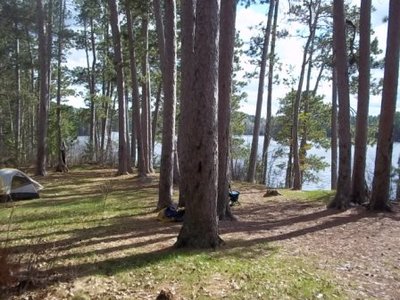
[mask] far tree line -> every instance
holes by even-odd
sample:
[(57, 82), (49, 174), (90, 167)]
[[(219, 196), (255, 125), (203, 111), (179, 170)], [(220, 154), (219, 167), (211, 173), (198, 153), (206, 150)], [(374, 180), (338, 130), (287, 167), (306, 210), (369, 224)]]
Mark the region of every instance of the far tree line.
[[(16, 168), (34, 162), (36, 175), (46, 177), (52, 155), (56, 171), (68, 171), (62, 152), (63, 146), (84, 121), (88, 121), (88, 160), (103, 164), (109, 154), (111, 134), (114, 128), (118, 128), (117, 176), (135, 171), (142, 178), (154, 175), (154, 143), (158, 135), (162, 145), (160, 168), (158, 209), (173, 205), (174, 181), (179, 185), (179, 204), (186, 207), (186, 217), (177, 242), (180, 247), (217, 247), (222, 242), (218, 234), (218, 220), (234, 219), (228, 204), (228, 187), (231, 179), (232, 157), (242, 150), (237, 137), (245, 134), (246, 116), (238, 111), (240, 102), (247, 97), (240, 89), (246, 84), (240, 74), (240, 57), (247, 55), (256, 67), (251, 75), (258, 80), (257, 104), (252, 129), (252, 143), (246, 162), (246, 181), (268, 183), (268, 154), (272, 137), (288, 147), (285, 187), (301, 191), (310, 157), (308, 151), (314, 143), (328, 145), (332, 150), (331, 167), (332, 187), (337, 194), (328, 207), (345, 210), (351, 203), (366, 204), (372, 210), (390, 210), (389, 188), (398, 81), (400, 30), (400, 1), (391, 0), (389, 4), (387, 42), (383, 61), (376, 59), (382, 51), (372, 37), (371, 22), (372, 4), (370, 0), (360, 1), (360, 5), (351, 6), (342, 1), (314, 0), (291, 0), (287, 13), (300, 29), (299, 34), (304, 40), (303, 52), (299, 53), (300, 69), (297, 75), (288, 68), (287, 75), (276, 72), (286, 67), (276, 51), (276, 40), (287, 38), (288, 32), (280, 29), (278, 19), (282, 12), (279, 0), (263, 1), (227, 1), (60, 0), (6, 1), (0, 3), (0, 119), (0, 151)], [(255, 29), (250, 45), (244, 45), (235, 31), (236, 11), (239, 5), (248, 6), (256, 4), (264, 5), (266, 13), (265, 22)], [(367, 195), (365, 188), (366, 146), (376, 137), (377, 150), (371, 197)], [(369, 98), (370, 93), (381, 93), (382, 103), (376, 134), (372, 129), (374, 119), (368, 116)], [(67, 97), (75, 94), (77, 85), (84, 89), (79, 95), (85, 98), (87, 110), (76, 110), (63, 104)], [(79, 51), (83, 56), (85, 67), (68, 68), (67, 58), (70, 51)], [(318, 91), (323, 80), (332, 82), (330, 105)], [(274, 99), (273, 88), (278, 81), (288, 86), (288, 93), (281, 99)], [(384, 79), (371, 80), (371, 69), (384, 68)], [(358, 101), (353, 119), (349, 99), (350, 92), (357, 95)], [(258, 149), (259, 136), (264, 131), (264, 141), (261, 158)], [(272, 117), (272, 104), (279, 100), (279, 111)], [(266, 108), (265, 124), (261, 124), (261, 112), (265, 101)], [(355, 154), (352, 158), (351, 148), (354, 143)]]
[[(377, 135), (380, 115), (376, 116), (369, 116), (368, 119), (369, 133), (368, 144), (372, 145), (376, 144), (377, 140)], [(244, 120), (244, 124), (245, 128), (243, 134), (246, 135), (252, 135), (254, 126), (254, 116), (243, 113)], [(400, 142), (400, 112), (395, 112), (395, 118), (393, 130), (393, 141), (397, 143)], [(280, 129), (279, 120), (279, 116), (272, 116), (271, 119), (272, 126), (271, 133), (271, 139), (277, 140), (277, 136)], [(356, 116), (350, 116), (350, 122), (351, 128), (352, 140), (354, 140), (355, 127), (356, 123)], [(260, 123), (261, 123), (260, 136), (264, 136), (265, 132), (264, 128), (266, 123), (265, 118), (261, 118)], [(324, 130), (326, 133), (326, 138), (331, 137), (331, 128), (329, 124), (325, 126)], [(330, 122), (328, 122), (322, 124), (324, 125)]]

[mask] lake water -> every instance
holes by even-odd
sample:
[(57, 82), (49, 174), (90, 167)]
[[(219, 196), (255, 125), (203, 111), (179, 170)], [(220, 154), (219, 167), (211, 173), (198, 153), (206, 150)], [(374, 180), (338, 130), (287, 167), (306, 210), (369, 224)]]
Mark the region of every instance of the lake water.
[[(331, 149), (328, 150), (321, 148), (314, 147), (308, 151), (308, 155), (313, 154), (322, 158), (329, 166), (315, 174), (319, 178), (318, 182), (305, 182), (303, 185), (303, 190), (330, 190), (331, 170), (330, 171)], [(272, 159), (273, 154), (280, 146), (275, 141), (271, 141), (269, 152), (269, 160), (271, 167), (269, 171), (269, 185), (276, 187), (283, 186), (285, 179), (285, 170), (278, 167), (279, 164), (285, 164), (287, 160), (287, 156), (282, 158)], [(88, 136), (79, 136), (78, 138), (70, 148), (68, 153), (70, 164), (77, 164), (82, 163), (82, 158), (84, 154), (85, 146), (88, 140)], [(376, 150), (376, 145), (367, 147), (366, 172), (366, 179), (368, 184), (371, 185), (373, 174)], [(397, 163), (400, 153), (400, 143), (394, 143), (393, 149), (392, 164), (393, 167), (397, 167)], [(113, 142), (113, 149), (114, 157), (113, 161), (117, 163), (118, 139), (118, 133), (114, 132), (112, 136)], [(154, 154), (156, 162), (158, 161), (161, 153), (161, 145), (156, 142)], [(264, 137), (260, 135), (259, 140), (258, 155), (261, 156), (264, 139)], [(252, 137), (251, 135), (243, 136), (246, 145), (251, 146)], [(394, 182), (391, 186), (394, 194)], [(286, 147), (286, 153), (289, 151)]]
[[(313, 154), (320, 157), (323, 157), (323, 161), (330, 165), (329, 166), (316, 174), (319, 179), (319, 182), (306, 182), (302, 185), (304, 190), (311, 190), (330, 189), (331, 174), (331, 170), (330, 166), (331, 162), (331, 149), (326, 149), (314, 147), (308, 151), (307, 154)], [(375, 161), (376, 149), (376, 145), (367, 147), (366, 166), (366, 179), (368, 184), (371, 185), (372, 181)], [(275, 172), (273, 171), (271, 182), (272, 185), (279, 186), (283, 184), (285, 179), (285, 175), (284, 172), (279, 173), (277, 169), (277, 164), (287, 161), (287, 157), (274, 161), (272, 168)], [(394, 143), (393, 147), (392, 164), (393, 167), (397, 167), (397, 163), (400, 155), (400, 143)], [(271, 141), (269, 152), (269, 161), (271, 161), (271, 156), (280, 146), (275, 141)], [(258, 152), (260, 156), (261, 154), (264, 141), (264, 137), (260, 135), (259, 140)], [(252, 136), (243, 136), (245, 143), (251, 146)], [(354, 146), (351, 152), (354, 153)], [(286, 148), (286, 152), (288, 152), (288, 148)], [(391, 188), (394, 189), (394, 184)]]

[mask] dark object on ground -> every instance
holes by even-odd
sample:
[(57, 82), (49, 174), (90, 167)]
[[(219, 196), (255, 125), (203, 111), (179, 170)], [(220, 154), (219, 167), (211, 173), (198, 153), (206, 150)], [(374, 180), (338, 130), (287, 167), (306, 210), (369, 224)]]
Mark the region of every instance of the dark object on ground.
[(174, 296), (172, 292), (170, 290), (166, 290), (162, 289), (156, 299), (157, 300), (174, 300)]
[(157, 220), (168, 222), (183, 222), (184, 214), (185, 214), (185, 210), (181, 208), (178, 209), (174, 206), (168, 206), (160, 211), (157, 217), (159, 219)]
[(279, 190), (273, 189), (267, 189), (266, 193), (262, 196), (264, 197), (268, 197), (282, 195), (277, 191)]
[(239, 198), (240, 192), (238, 191), (229, 191), (230, 205), (230, 206), (239, 205), (240, 205)]

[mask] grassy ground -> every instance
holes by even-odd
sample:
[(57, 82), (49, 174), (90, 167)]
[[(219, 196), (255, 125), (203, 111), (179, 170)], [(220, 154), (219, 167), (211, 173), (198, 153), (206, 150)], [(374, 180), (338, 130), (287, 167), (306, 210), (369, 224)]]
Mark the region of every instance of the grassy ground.
[[(245, 243), (255, 229), (237, 230), (222, 230), (221, 236), (227, 244), (216, 251), (195, 251), (175, 250), (173, 246), (181, 224), (158, 222), (154, 210), (157, 199), (157, 176), (143, 181), (132, 175), (114, 177), (114, 170), (84, 169), (74, 169), (67, 174), (52, 174), (45, 178), (37, 178), (45, 187), (41, 194), (41, 199), (0, 204), (0, 257), (17, 276), (7, 277), (4, 272), (0, 272), (0, 299), (92, 299), (155, 299), (161, 289), (172, 291), (176, 299), (345, 299), (349, 297), (332, 274), (317, 267), (313, 258), (293, 256), (276, 243), (265, 241)], [(280, 191), (294, 201), (320, 204), (331, 197), (332, 192), (300, 192)], [(236, 183), (237, 190), (263, 194), (263, 187)], [(244, 199), (242, 205), (233, 207), (236, 213), (247, 207)], [(273, 197), (262, 200), (268, 203), (280, 201)]]

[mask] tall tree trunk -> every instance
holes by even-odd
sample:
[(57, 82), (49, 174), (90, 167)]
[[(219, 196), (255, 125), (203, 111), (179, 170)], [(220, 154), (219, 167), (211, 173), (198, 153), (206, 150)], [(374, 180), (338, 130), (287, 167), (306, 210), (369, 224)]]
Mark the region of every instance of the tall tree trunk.
[(268, 167), (268, 154), (271, 137), (271, 132), (272, 110), (272, 92), (273, 78), (275, 58), (275, 52), (276, 38), (277, 26), (279, 7), (279, 0), (275, 0), (274, 17), (272, 32), (271, 46), (269, 58), (268, 85), (267, 83), (267, 99), (266, 120), (263, 149), (263, 158), (262, 160), (263, 164), (263, 168), (262, 181), (266, 186), (268, 183), (267, 173)]
[(268, 55), (269, 42), (270, 38), (271, 26), (273, 16), (274, 6), (274, 1), (270, 1), (269, 8), (267, 26), (265, 30), (264, 40), (261, 59), (260, 66), (260, 70), (258, 87), (257, 98), (256, 111), (253, 131), (253, 135), (248, 169), (247, 178), (247, 182), (255, 182), (256, 178), (256, 169), (258, 150), (258, 145), (260, 130), (260, 123), (262, 106), (264, 90), (264, 86), (266, 71), (266, 63)]
[(150, 133), (149, 135), (150, 127), (150, 120), (149, 116), (150, 106), (149, 97), (150, 99), (150, 94), (148, 82), (150, 74), (148, 72), (148, 15), (144, 15), (142, 22), (142, 33), (143, 45), (142, 70), (142, 117), (141, 119), (142, 123), (143, 145), (143, 153), (145, 161), (144, 169), (146, 174), (152, 173), (152, 160), (150, 140)]
[(47, 68), (48, 76), (47, 74), (48, 88), (48, 107), (50, 107), (51, 95), (51, 89), (50, 91), (52, 76), (52, 72), (51, 65), (52, 57), (53, 35), (53, 0), (48, 0), (47, 5), (43, 6), (46, 8), (47, 6), (47, 14), (48, 12), (47, 19), (46, 31), (47, 45)]
[(333, 10), (334, 32), (335, 65), (337, 74), (339, 109), (338, 119), (339, 123), (339, 170), (337, 187), (337, 191), (335, 197), (328, 205), (329, 208), (345, 209), (349, 207), (351, 188), (351, 146), (350, 123), (349, 79), (348, 76), (348, 63), (346, 47), (345, 20), (344, 4), (343, 0), (334, 1)]
[[(303, 112), (305, 116), (305, 120), (301, 123), (301, 135), (299, 151), (299, 156), (300, 174), (301, 184), (303, 184), (304, 179), (304, 173), (306, 162), (309, 131), (309, 124), (307, 120), (310, 110), (310, 99), (314, 96), (311, 91), (311, 78), (314, 61), (313, 56), (314, 58), (315, 42), (314, 37), (311, 41), (309, 48), (309, 54), (307, 70), (306, 82), (306, 86), (304, 96), (304, 103), (303, 108), (304, 106)], [(315, 31), (311, 27), (309, 31), (313, 31), (315, 37)]]
[(380, 118), (379, 123), (379, 129), (375, 163), (375, 167), (370, 205), (370, 209), (375, 210), (387, 210), (390, 208), (389, 203), (389, 194), (391, 166), (393, 143), (393, 134), (394, 118), (396, 107), (397, 91), (398, 87), (399, 65), (400, 39), (400, 1), (391, 0), (389, 4), (389, 16), (387, 38), (387, 44), (385, 58), (385, 66)]
[[(126, 142), (127, 154), (128, 170), (129, 168), (132, 173), (133, 171), (133, 169), (131, 169), (135, 166), (132, 163), (132, 161), (130, 155), (131, 151), (130, 138), (129, 129), (130, 131), (129, 125), (130, 127), (129, 111), (128, 106), (129, 108), (129, 89), (127, 85), (124, 82), (125, 105), (125, 111), (126, 131)], [(126, 75), (124, 72), (124, 77), (125, 79)]]
[[(115, 116), (116, 106), (117, 97), (114, 97), (112, 104), (112, 108), (110, 110), (110, 116), (107, 131), (107, 140), (105, 154), (106, 152), (105, 158), (106, 156), (106, 161), (108, 161), (112, 164), (114, 162), (113, 159), (113, 150), (112, 131), (112, 127), (113, 121)], [(111, 92), (110, 98), (113, 98), (112, 94)]]
[(133, 33), (133, 29), (131, 11), (129, 5), (129, 0), (126, 0), (125, 4), (127, 20), (128, 32), (128, 42), (130, 62), (131, 83), (132, 95), (132, 119), (133, 121), (132, 130), (136, 130), (132, 136), (136, 135), (137, 142), (138, 152), (138, 173), (140, 177), (146, 176), (145, 159), (143, 147), (143, 140), (141, 119), (140, 112), (140, 105), (139, 84), (137, 74), (138, 74), (136, 61), (135, 42)]
[(47, 129), (48, 111), (49, 97), (48, 74), (48, 52), (47, 41), (45, 33), (45, 24), (42, 0), (36, 0), (37, 9), (39, 48), (39, 65), (40, 87), (40, 91), (39, 112), (37, 136), (38, 137), (37, 146), (37, 157), (35, 175), (45, 176), (47, 174), (46, 170), (47, 142)]
[(227, 219), (233, 219), (229, 204), (229, 183), (230, 177), (228, 164), (230, 155), (230, 123), (231, 105), (232, 83), (233, 56), (234, 52), (235, 32), (236, 6), (236, 0), (226, 0), (221, 2), (220, 26), (219, 57), (218, 100), (218, 192), (217, 211), (220, 220)]
[(371, 17), (371, 0), (361, 0), (360, 19), (360, 42), (359, 51), (360, 55), (359, 60), (359, 75), (358, 96), (355, 139), (354, 157), (352, 181), (352, 201), (356, 203), (361, 204), (367, 201), (367, 196), (365, 184), (366, 155), (367, 149), (368, 123), (369, 98), (370, 84), (370, 39)]
[(336, 68), (334, 66), (332, 69), (332, 101), (331, 124), (331, 189), (336, 191), (337, 187), (337, 174), (338, 174), (337, 170), (338, 152), (338, 136), (337, 113), (337, 89), (338, 91), (337, 82)]
[(152, 136), (152, 123), (151, 102), (151, 78), (150, 65), (149, 60), (147, 55), (146, 68), (146, 72), (147, 76), (145, 77), (146, 79), (147, 102), (147, 121), (148, 119), (147, 125), (148, 123), (147, 132), (148, 140), (147, 142), (149, 146), (149, 169), (150, 173), (154, 173), (153, 161), (153, 157)]
[[(36, 146), (35, 126), (36, 122), (35, 123), (36, 113), (36, 104), (31, 104), (28, 109), (31, 112), (28, 114), (29, 118), (29, 124), (27, 144), (27, 154), (30, 160), (34, 158), (34, 153)], [(30, 69), (29, 88), (29, 92), (33, 95), (35, 92), (35, 79), (34, 81), (35, 75), (35, 66), (32, 51), (33, 46), (32, 46), (30, 34), (28, 29), (26, 29), (25, 34), (27, 43), (29, 60)]]
[[(160, 49), (160, 56), (164, 56), (164, 63), (162, 73), (164, 92), (163, 121), (162, 142), (160, 174), (159, 193), (157, 208), (161, 209), (170, 205), (173, 203), (172, 195), (173, 191), (174, 150), (175, 128), (176, 102), (176, 5), (175, 0), (167, 0), (165, 3), (165, 36), (160, 36), (157, 38), (165, 41), (158, 44), (161, 48), (163, 44), (165, 49)], [(158, 31), (159, 35), (162, 30)]]
[(155, 142), (157, 131), (158, 116), (159, 114), (161, 101), (162, 93), (162, 82), (160, 81), (157, 88), (156, 103), (155, 101), (154, 113), (152, 121), (152, 148), (153, 150), (155, 146)]
[[(15, 68), (16, 91), (15, 112), (15, 150), (14, 148), (15, 154), (15, 164), (18, 169), (20, 161), (21, 141), (21, 85), (21, 81), (20, 58), (20, 41), (17, 37), (15, 47), (15, 59), (16, 63)], [(17, 24), (15, 24), (16, 32), (17, 32), (18, 28)]]
[[(188, 148), (183, 149), (184, 156), (182, 160), (183, 168), (191, 171), (191, 177), (187, 184), (190, 201), (187, 200), (184, 221), (176, 243), (176, 247), (217, 248), (222, 242), (218, 234), (217, 203), (218, 161), (218, 130), (217, 125), (218, 64), (219, 8), (219, 0), (197, 1), (196, 12), (194, 55), (193, 67), (194, 75), (191, 86), (193, 90), (193, 99), (187, 99), (189, 114), (188, 123), (182, 128), (184, 137), (190, 141), (183, 144)], [(190, 26), (182, 30), (191, 30)], [(189, 179), (185, 175), (185, 180)]]
[(128, 156), (126, 138), (126, 111), (124, 96), (124, 89), (123, 85), (124, 83), (122, 66), (123, 63), (121, 49), (120, 35), (118, 23), (118, 14), (115, 0), (108, 0), (109, 9), (110, 17), (110, 22), (112, 33), (114, 48), (114, 64), (117, 76), (117, 95), (118, 97), (119, 135), (118, 168), (117, 174), (120, 175), (127, 174), (130, 169), (128, 165)]
[(291, 144), (289, 147), (288, 160), (286, 172), (285, 179), (285, 188), (289, 188), (292, 187), (293, 181), (293, 147)]
[(189, 195), (189, 183), (191, 176), (191, 172), (190, 165), (184, 163), (183, 159), (188, 160), (189, 153), (185, 152), (188, 149), (190, 142), (189, 136), (185, 128), (191, 119), (190, 112), (190, 108), (192, 96), (192, 88), (194, 72), (192, 66), (194, 59), (194, 31), (195, 9), (195, 0), (188, 0), (181, 3), (181, 27), (185, 29), (181, 33), (181, 88), (180, 86), (181, 94), (179, 123), (178, 138), (178, 154), (180, 167), (180, 171), (179, 198), (179, 206), (183, 206), (190, 200)]
[(91, 156), (92, 161), (97, 161), (97, 154), (96, 131), (96, 66), (97, 62), (96, 51), (96, 45), (94, 31), (95, 30), (93, 22), (93, 17), (91, 16), (89, 20), (90, 24), (90, 40), (91, 44), (92, 60), (91, 67), (89, 72), (90, 82), (90, 141), (92, 154), (92, 158)]
[(292, 140), (293, 148), (293, 190), (301, 190), (302, 186), (302, 182), (300, 166), (299, 146), (298, 141), (298, 135), (300, 102), (301, 102), (303, 95), (303, 85), (306, 67), (308, 62), (311, 58), (311, 54), (307, 60), (308, 55), (315, 36), (316, 27), (318, 22), (319, 16), (318, 8), (316, 9), (315, 14), (313, 19), (313, 9), (311, 4), (309, 4), (309, 33), (310, 33), (304, 48), (303, 58), (301, 68), (298, 86), (294, 103), (293, 114)]
[(57, 95), (56, 99), (57, 103), (56, 111), (57, 143), (58, 154), (57, 158), (58, 162), (56, 167), (56, 171), (61, 172), (67, 172), (68, 168), (66, 162), (66, 150), (65, 143), (62, 142), (62, 136), (61, 113), (61, 84), (62, 76), (61, 65), (62, 59), (63, 37), (64, 26), (65, 6), (65, 0), (60, 0), (60, 8), (58, 32), (58, 39), (57, 44), (58, 48), (57, 55)]

